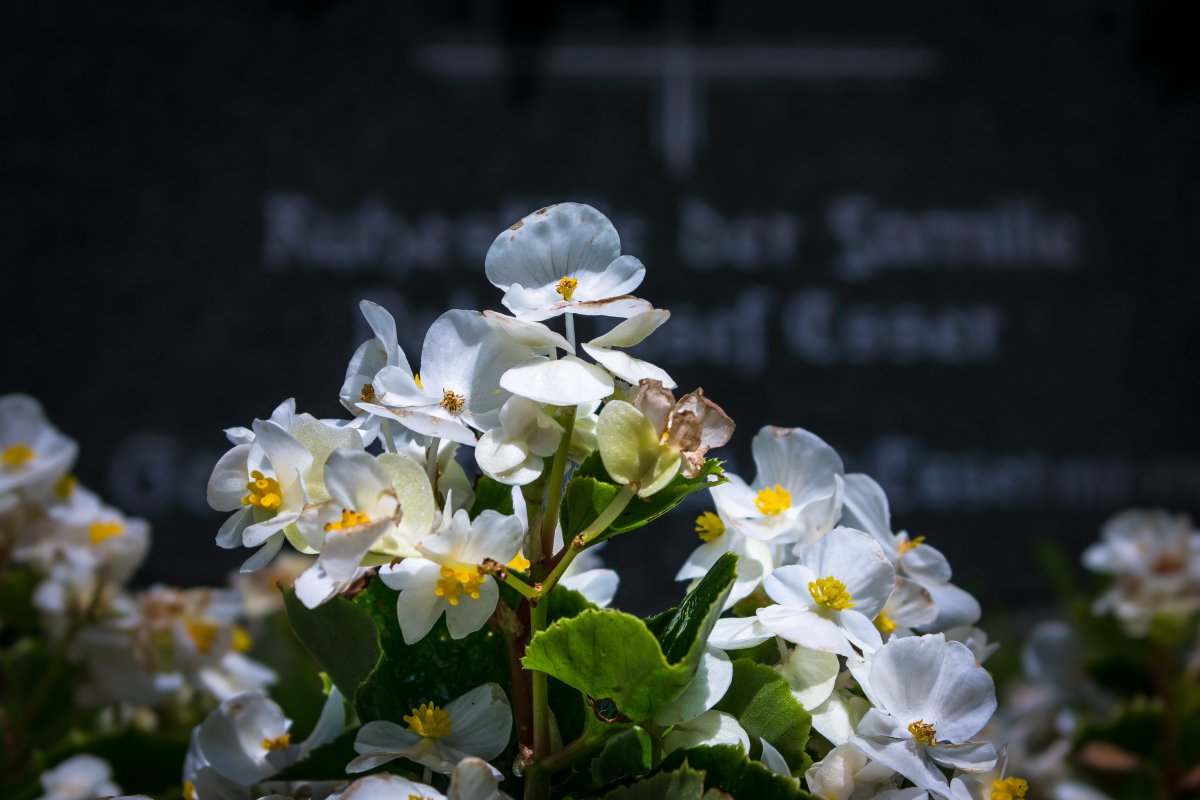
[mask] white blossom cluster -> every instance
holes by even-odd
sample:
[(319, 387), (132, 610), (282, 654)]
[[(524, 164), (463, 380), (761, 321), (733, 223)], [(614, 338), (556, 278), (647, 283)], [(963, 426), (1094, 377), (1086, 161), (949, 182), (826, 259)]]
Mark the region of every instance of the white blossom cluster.
[[(738, 553), (738, 577), (727, 603), (738, 615), (720, 620), (710, 638), (709, 707), (725, 693), (730, 681), (727, 653), (774, 642), (781, 655), (777, 669), (790, 683), (794, 697), (811, 713), (813, 729), (827, 742), (827, 754), (805, 773), (808, 790), (820, 796), (840, 798), (946, 798), (983, 800), (1026, 796), (1027, 782), (1007, 775), (1005, 753), (978, 736), (997, 708), (992, 678), (981, 665), (996, 647), (975, 624), (981, 615), (977, 600), (951, 582), (951, 568), (943, 554), (921, 537), (893, 531), (887, 497), (877, 482), (862, 474), (845, 474), (841, 458), (828, 444), (806, 430), (766, 427), (752, 441), (757, 474), (750, 484), (735, 475), (711, 492), (716, 509), (698, 516), (695, 528), (701, 542), (678, 573), (678, 580), (697, 580), (724, 552)], [(688, 738), (686, 744), (747, 741), (748, 737), (726, 713), (710, 710), (680, 727), (719, 731), (714, 737)]]

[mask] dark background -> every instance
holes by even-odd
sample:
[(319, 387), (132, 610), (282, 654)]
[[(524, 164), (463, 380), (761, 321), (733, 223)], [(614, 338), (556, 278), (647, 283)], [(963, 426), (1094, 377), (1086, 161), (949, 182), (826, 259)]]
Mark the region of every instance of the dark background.
[[(366, 335), (354, 304), (370, 296), (392, 309), (414, 365), (425, 326), (445, 307), (498, 308), (500, 294), (483, 279), (482, 258), (492, 238), (514, 220), (550, 201), (586, 200), (608, 214), (649, 273), (639, 294), (675, 314), (644, 350), (687, 389), (700, 383), (740, 424), (727, 458), (750, 480), (749, 440), (763, 423), (808, 427), (840, 449), (849, 470), (872, 472), (890, 492), (896, 523), (946, 551), (962, 584), (1009, 610), (1038, 602), (1047, 591), (1032, 554), (1040, 543), (1057, 543), (1073, 560), (1107, 515), (1130, 505), (1200, 508), (1196, 309), (1200, 300), (1200, 65), (1185, 2), (801, 3), (298, 2), (74, 4), (10, 1), (0, 13), (0, 307), (5, 327), (0, 389), (38, 395), (59, 427), (82, 443), (78, 474), (115, 504), (154, 522), (155, 545), (143, 579), (213, 583), (248, 554), (219, 551), (211, 541), (222, 517), (204, 506), (204, 485), (229, 425), (245, 425), (290, 395), (316, 416), (339, 415), (336, 395), (349, 354)], [(670, 579), (696, 539), (685, 512), (671, 522), (613, 542), (606, 554), (625, 579), (617, 602), (638, 611), (661, 607), (679, 590)]]

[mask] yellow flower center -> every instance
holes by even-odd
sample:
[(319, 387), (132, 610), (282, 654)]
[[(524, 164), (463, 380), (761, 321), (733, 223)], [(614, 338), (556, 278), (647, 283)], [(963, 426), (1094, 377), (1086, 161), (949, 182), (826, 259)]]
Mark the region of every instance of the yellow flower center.
[(290, 733), (285, 733), (280, 736), (272, 738), (264, 738), (261, 743), (262, 748), (267, 751), (277, 751), (286, 749), (290, 744)]
[(186, 630), (196, 647), (198, 651), (205, 654), (210, 653), (215, 643), (219, 629), (217, 625), (211, 623), (199, 622), (192, 622), (187, 624)]
[(20, 467), (35, 457), (35, 452), (29, 445), (22, 443), (15, 443), (0, 451), (0, 465), (9, 469), (15, 469)]
[(906, 540), (900, 543), (898, 550), (900, 555), (903, 555), (920, 546), (925, 542), (926, 538), (925, 536), (919, 536), (912, 539)]
[(58, 479), (55, 483), (53, 489), (55, 495), (62, 500), (67, 500), (70, 498), (78, 484), (78, 479), (73, 474), (67, 474)]
[(368, 515), (349, 509), (343, 508), (340, 520), (328, 523), (323, 526), (326, 532), (347, 530), (347, 529), (371, 523), (371, 519)]
[(847, 609), (855, 606), (851, 596), (846, 589), (845, 584), (830, 575), (829, 577), (818, 579), (808, 584), (808, 589), (812, 598), (817, 604), (829, 609), (838, 611)]
[(451, 606), (457, 606), (461, 595), (465, 594), (472, 599), (480, 599), (480, 588), (486, 578), (475, 569), (458, 569), (450, 567), (442, 567), (440, 571), (442, 577), (436, 582), (435, 595), (446, 599)]
[(514, 569), (520, 571), (526, 571), (531, 567), (531, 562), (519, 551), (506, 566), (511, 569)]
[(182, 788), (182, 793), (184, 800), (197, 800), (197, 795), (194, 782), (192, 781), (185, 781)]
[(239, 652), (246, 652), (250, 650), (252, 646), (252, 640), (247, 630), (239, 625), (234, 625), (232, 628), (232, 634), (233, 638), (232, 645), (233, 650)]
[(696, 518), (694, 530), (702, 541), (706, 542), (711, 542), (720, 537), (725, 531), (725, 525), (718, 515), (708, 510)]
[(92, 523), (89, 527), (89, 537), (93, 546), (98, 545), (105, 541), (123, 534), (125, 529), (123, 525), (119, 522), (113, 521), (99, 521)]
[(360, 399), (361, 402), (370, 403), (375, 402), (376, 398), (376, 394), (373, 385), (370, 383), (366, 383), (361, 386)]
[(782, 513), (791, 507), (792, 501), (790, 493), (777, 483), (773, 488), (769, 487), (759, 491), (754, 501), (756, 507), (763, 515), (774, 515)]
[(1010, 777), (1003, 779), (994, 781), (991, 800), (1020, 800), (1025, 797), (1028, 790), (1028, 784), (1026, 780), (1014, 777)]
[(411, 714), (402, 718), (409, 726), (409, 730), (427, 739), (433, 739), (445, 737), (452, 732), (452, 721), (449, 713), (432, 703), (425, 703), (413, 709)]
[(922, 720), (919, 720), (908, 725), (908, 730), (916, 740), (926, 745), (934, 745), (936, 741), (936, 732), (935, 727), (931, 724), (926, 723)]
[(444, 388), (443, 391), (443, 398), (440, 402), (439, 405), (451, 413), (457, 413), (462, 410), (465, 404), (465, 396)]
[(250, 473), (253, 480), (247, 483), (246, 487), (249, 493), (242, 500), (243, 505), (252, 505), (267, 510), (278, 510), (281, 505), (282, 499), (280, 485), (274, 478), (266, 477), (259, 470), (255, 470)]
[(885, 634), (892, 634), (895, 630), (897, 626), (896, 622), (887, 615), (886, 612), (881, 610), (875, 619), (874, 624), (879, 631)]
[(574, 278), (564, 277), (557, 284), (555, 291), (562, 296), (564, 300), (570, 301), (574, 293), (578, 286), (578, 280)]

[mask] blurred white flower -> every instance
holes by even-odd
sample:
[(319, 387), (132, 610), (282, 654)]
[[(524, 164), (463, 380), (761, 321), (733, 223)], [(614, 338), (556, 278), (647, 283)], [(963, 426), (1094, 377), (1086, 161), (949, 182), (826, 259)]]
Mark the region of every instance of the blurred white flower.
[(112, 774), (111, 768), (107, 761), (92, 755), (82, 754), (71, 757), (55, 767), (42, 773), (39, 779), (44, 792), (38, 800), (90, 800), (97, 797), (120, 794), (121, 788), (111, 780)]
[(53, 484), (70, 470), (77, 454), (77, 446), (75, 442), (58, 431), (47, 419), (40, 403), (30, 396), (21, 394), (0, 395), (0, 511), (16, 502), (14, 495), (34, 495), (48, 492)]

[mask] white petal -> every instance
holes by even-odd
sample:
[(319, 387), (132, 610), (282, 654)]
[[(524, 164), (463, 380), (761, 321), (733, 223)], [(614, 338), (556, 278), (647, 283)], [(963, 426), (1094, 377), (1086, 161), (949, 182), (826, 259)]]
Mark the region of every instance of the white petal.
[(616, 571), (609, 569), (590, 569), (573, 574), (569, 574), (560, 580), (560, 584), (566, 588), (580, 593), (588, 600), (601, 608), (608, 607), (612, 602), (619, 587), (619, 576)]
[(485, 256), (485, 272), (488, 280), (500, 289), (508, 289), (513, 283), (528, 288), (554, 286), (563, 277), (578, 277), (582, 289), (586, 289), (587, 281), (597, 279), (620, 254), (620, 239), (615, 229), (605, 216), (590, 206), (574, 203), (559, 203), (529, 214), (495, 239)]
[(576, 352), (568, 341), (560, 334), (552, 330), (542, 323), (526, 321), (485, 309), (482, 315), (501, 332), (520, 343), (532, 348), (559, 349), (571, 353)]
[(813, 729), (836, 745), (845, 744), (855, 732), (857, 725), (870, 708), (870, 703), (865, 699), (844, 691), (839, 690), (834, 692), (821, 704), (810, 710)]
[(264, 567), (272, 560), (282, 547), (285, 537), (281, 531), (270, 536), (259, 550), (244, 562), (238, 571), (243, 574), (252, 573)]
[(668, 752), (679, 749), (705, 745), (740, 745), (746, 753), (750, 747), (749, 736), (734, 717), (727, 713), (714, 710), (710, 710), (693, 720), (675, 727), (664, 738), (664, 749)]
[(663, 727), (686, 722), (697, 717), (717, 704), (724, 695), (732, 682), (733, 674), (733, 667), (729, 657), (721, 650), (709, 645), (703, 654), (698, 668), (692, 679), (679, 696), (653, 716), (655, 723)]
[(717, 621), (708, 639), (708, 645), (728, 651), (753, 647), (772, 638), (774, 634), (769, 630), (755, 617), (723, 618)]
[(875, 539), (866, 533), (838, 527), (798, 554), (799, 563), (807, 567), (819, 578), (832, 576), (844, 584), (854, 603), (853, 608), (870, 619), (875, 617), (882, 608), (894, 585), (895, 575), (892, 563)]
[(499, 381), (499, 385), (508, 392), (546, 404), (565, 406), (598, 401), (612, 394), (614, 387), (611, 377), (602, 369), (573, 356), (555, 360), (535, 360), (508, 370)]
[(624, 352), (599, 348), (585, 343), (582, 348), (598, 363), (615, 376), (628, 383), (636, 385), (643, 379), (659, 380), (666, 389), (674, 389), (678, 385), (665, 370), (647, 361), (633, 357)]
[(475, 688), (448, 704), (445, 708), (451, 715), (452, 731), (445, 739), (446, 744), (465, 753), (489, 760), (502, 753), (509, 741), (513, 726), (512, 712), (508, 699), (501, 688), (496, 683), (488, 683)]
[(446, 390), (465, 396), (464, 413), (478, 415), (499, 409), (508, 398), (508, 393), (497, 388), (501, 383), (501, 376), (508, 370), (533, 358), (534, 354), (530, 348), (498, 332), (478, 311), (450, 310), (441, 315), (431, 326), (426, 335), (422, 352), (421, 377), (427, 391), (439, 396)]
[(946, 778), (925, 755), (925, 748), (912, 739), (895, 739), (854, 736), (849, 740), (869, 757), (891, 768), (913, 782), (916, 786), (931, 792), (941, 798), (949, 798), (949, 787)]
[(641, 342), (669, 319), (671, 312), (661, 309), (655, 309), (631, 317), (623, 321), (604, 334), (592, 340), (588, 344), (595, 348), (631, 347)]
[(249, 471), (247, 460), (250, 444), (243, 444), (234, 447), (223, 455), (215, 465), (207, 486), (207, 500), (209, 505), (218, 511), (234, 511), (243, 507), (242, 499), (246, 496)]
[(833, 653), (811, 650), (800, 646), (793, 649), (781, 663), (774, 668), (788, 681), (793, 695), (801, 705), (810, 710), (824, 702), (832, 692), (840, 670), (840, 661)]
[(855, 652), (845, 633), (839, 625), (824, 615), (808, 607), (773, 606), (758, 609), (757, 614), (758, 619), (768, 630), (790, 642), (812, 649), (849, 656)]
[(465, 593), (459, 596), (457, 605), (448, 604), (446, 608), (447, 627), (452, 639), (460, 639), (482, 628), (494, 612), (499, 598), (498, 585), (493, 577), (487, 576), (479, 587), (479, 598), (473, 598)]
[(775, 773), (791, 777), (791, 772), (784, 757), (767, 739), (763, 738), (759, 740), (762, 748), (761, 762)]

